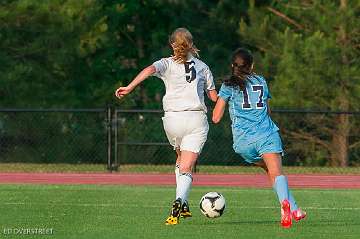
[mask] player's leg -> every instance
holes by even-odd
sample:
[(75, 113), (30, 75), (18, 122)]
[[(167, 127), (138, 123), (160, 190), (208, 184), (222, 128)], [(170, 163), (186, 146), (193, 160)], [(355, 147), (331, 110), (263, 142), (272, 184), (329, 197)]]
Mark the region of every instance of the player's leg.
[[(192, 215), (189, 210), (187, 201), (189, 193), (191, 189), (192, 181), (192, 169), (194, 166), (198, 156), (198, 154), (193, 152), (187, 151), (181, 151), (180, 167), (180, 171), (179, 176), (177, 180), (176, 195), (176, 199), (173, 203), (171, 212), (165, 223), (167, 225), (174, 225), (179, 223), (179, 218), (182, 212), (182, 209), (186, 209), (183, 216), (188, 217)], [(183, 204), (187, 204), (187, 208), (182, 208)]]
[[(283, 154), (282, 144), (280, 136), (278, 132), (276, 132), (268, 136), (265, 140), (261, 141), (258, 145), (258, 149), (266, 166), (269, 177), (274, 189), (278, 196), (280, 202), (282, 206), (282, 222), (283, 226), (287, 227), (292, 226), (288, 216), (288, 213), (290, 210), (290, 218), (294, 217), (295, 220), (299, 220), (305, 217), (307, 214), (297, 207), (295, 200), (290, 191), (288, 187), (288, 183), (287, 178), (283, 175), (282, 168), (282, 152)], [(288, 210), (287, 204), (290, 205)]]
[[(184, 218), (192, 217), (192, 212), (191, 214), (189, 204), (187, 200), (184, 200), (182, 204), (180, 215), (183, 219)], [(181, 152), (179, 148), (176, 148), (177, 158), (175, 167), (176, 185), (178, 185), (178, 177), (179, 179), (180, 173), (180, 168), (181, 156)], [(176, 187), (178, 190), (178, 186)], [(177, 193), (176, 194), (177, 196)]]
[(281, 155), (278, 153), (264, 153), (262, 156), (264, 163), (265, 163), (270, 182), (273, 186), (274, 189), (278, 196), (280, 203), (281, 203), (285, 200), (289, 201), (289, 192), (287, 178), (282, 174), (282, 170)]
[[(183, 218), (191, 217), (192, 215), (192, 213), (190, 211), (190, 209), (189, 204), (187, 200), (184, 200), (182, 204), (180, 215)], [(179, 148), (176, 148), (177, 158), (175, 168), (176, 181), (176, 185), (178, 185), (178, 179), (180, 175), (180, 168), (181, 156), (181, 152)], [(177, 193), (176, 194), (177, 196)]]
[(176, 198), (180, 198), (182, 202), (182, 205), (181, 216), (186, 218), (187, 217), (191, 217), (192, 215), (189, 208), (188, 199), (192, 184), (192, 172), (195, 164), (198, 157), (198, 153), (196, 153), (189, 151), (182, 151), (181, 156), (180, 171), (179, 182), (177, 187), (177, 191)]
[(176, 186), (178, 182), (178, 178), (180, 174), (180, 169), (181, 153), (180, 148), (176, 148), (175, 150), (176, 150), (177, 157), (175, 166), (175, 170)]
[[(181, 210), (181, 208), (182, 204), (180, 200), (175, 200), (172, 205), (172, 209), (171, 209), (169, 217), (166, 219), (165, 224), (168, 225), (175, 225), (179, 223), (179, 217)], [(180, 148), (178, 147), (175, 148), (177, 157), (175, 166), (175, 170), (176, 188), (176, 196), (178, 192), (179, 177), (180, 175), (181, 153)]]
[(278, 153), (264, 153), (262, 156), (268, 170), (268, 174), (271, 182), (280, 202), (281, 206), (281, 225), (286, 228), (291, 227), (292, 223), (292, 218), (289, 200), (289, 192), (287, 178), (282, 174), (281, 155)]
[(188, 199), (188, 196), (191, 188), (192, 180), (192, 170), (198, 157), (198, 154), (190, 151), (182, 151), (181, 154), (180, 170), (180, 174), (178, 180), (178, 188), (176, 198), (181, 198), (182, 202)]
[[(295, 199), (292, 194), (291, 190), (289, 188), (288, 193), (288, 200), (290, 204), (291, 211), (292, 217), (295, 221), (299, 221), (305, 218), (306, 216), (306, 212), (302, 210), (302, 209), (298, 207)], [(268, 169), (264, 161), (262, 160), (253, 164), (263, 169), (269, 177), (270, 182), (272, 182), (272, 181), (268, 172)]]
[[(191, 114), (191, 119), (188, 130), (188, 134), (183, 137), (181, 145), (181, 152), (180, 175), (180, 181), (184, 177), (183, 182), (180, 182), (179, 187), (179, 191), (177, 196), (182, 198), (182, 203), (181, 217), (191, 217), (192, 215), (190, 211), (188, 200), (189, 194), (191, 189), (192, 179), (192, 173), (194, 168), (196, 164), (197, 159), (206, 141), (209, 128), (207, 118), (205, 113), (201, 112), (195, 112)], [(183, 189), (183, 196), (181, 196)], [(180, 184), (186, 182), (185, 184)]]
[[(262, 153), (262, 149), (266, 151), (268, 150), (273, 151), (268, 145), (273, 145), (271, 144), (266, 145), (267, 141), (255, 142), (257, 143), (246, 144), (246, 142), (240, 142), (234, 145), (235, 152), (240, 154), (244, 158), (247, 163), (253, 164), (262, 168), (266, 171), (268, 175), (272, 185), (274, 185), (274, 188), (278, 195), (280, 202), (285, 205), (287, 201), (288, 197), (287, 192), (287, 180), (285, 186), (282, 177), (277, 177), (281, 175), (281, 158), (282, 157), (278, 158), (279, 154), (275, 153), (270, 154), (268, 153)], [(287, 215), (285, 225), (287, 227), (291, 226), (291, 218), (290, 205), (288, 205)], [(283, 220), (281, 220), (282, 225), (284, 225)], [(285, 208), (282, 207), (283, 212)], [(282, 151), (281, 147), (279, 150)], [(275, 184), (275, 180), (277, 183)]]
[[(179, 118), (172, 115), (166, 115), (162, 118), (163, 120), (163, 124), (165, 132), (169, 142), (176, 152), (177, 156), (175, 168), (175, 173), (176, 185), (178, 185), (178, 180), (180, 173), (179, 169), (181, 160), (181, 156), (180, 147), (182, 136), (185, 127), (181, 126), (182, 122)], [(172, 205), (172, 207), (170, 211), (170, 215), (168, 217), (165, 222), (166, 225), (175, 225), (179, 223), (179, 214), (181, 207), (181, 201), (179, 200), (175, 200)]]
[[(169, 217), (166, 219), (165, 224), (168, 225), (175, 225), (179, 223), (179, 217), (181, 209), (181, 201), (179, 200), (175, 200), (172, 205), (172, 206)], [(176, 188), (176, 196), (177, 194), (178, 187), (180, 172), (181, 154), (181, 153), (180, 149), (181, 148), (177, 147), (175, 148), (177, 157), (175, 166), (175, 170)]]
[[(258, 161), (260, 162), (256, 162), (255, 165), (261, 168), (265, 171), (269, 178), (269, 180), (273, 185), (273, 177), (270, 176), (269, 171), (264, 161)], [(292, 201), (290, 202), (291, 206), (291, 210), (293, 211), (299, 208), (297, 206), (295, 200), (291, 193), (291, 191), (289, 188), (288, 197), (289, 201)]]
[[(289, 190), (288, 194), (289, 198), (288, 199), (290, 203), (292, 213), (296, 213), (297, 209), (298, 211), (299, 209), (294, 198), (290, 189)], [(262, 161), (256, 162), (254, 165), (263, 169), (269, 177), (269, 181), (272, 182), (272, 181), (268, 172), (267, 166), (266, 165), (263, 160)]]
[[(204, 112), (185, 112), (179, 113), (180, 117), (180, 121), (175, 125), (171, 122), (175, 127), (168, 127), (169, 130), (175, 128), (178, 133), (174, 134), (178, 136), (181, 135), (181, 140), (176, 141), (178, 142), (180, 146), (179, 175), (177, 178), (176, 199), (173, 204), (172, 210), (170, 216), (172, 222), (165, 224), (177, 224), (181, 212), (189, 211), (186, 216), (191, 216), (187, 200), (191, 189), (192, 181), (192, 170), (207, 138), (208, 128), (209, 128), (206, 115)], [(165, 131), (168, 128), (164, 124)], [(181, 128), (183, 131), (179, 132)]]

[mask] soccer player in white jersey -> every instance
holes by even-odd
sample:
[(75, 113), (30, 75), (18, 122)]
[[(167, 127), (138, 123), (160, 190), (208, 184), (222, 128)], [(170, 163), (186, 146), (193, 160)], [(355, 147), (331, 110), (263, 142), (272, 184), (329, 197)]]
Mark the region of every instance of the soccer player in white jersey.
[(282, 144), (279, 133), (279, 129), (271, 119), (269, 115), (270, 111), (268, 101), (271, 97), (268, 87), (265, 80), (262, 76), (258, 75), (253, 72), (253, 58), (251, 52), (241, 47), (234, 52), (232, 60), (232, 76), (223, 83), (219, 92), (219, 97), (213, 112), (213, 119), (214, 123), (218, 123), (223, 116), (226, 104), (228, 101), (230, 117), (232, 121), (233, 145), (235, 152), (241, 155), (246, 162), (261, 167), (265, 170), (274, 189), (278, 196), (281, 207), (281, 225), (286, 228), (292, 226), (292, 219), (299, 220), (303, 219), (307, 214), (297, 207), (295, 200), (288, 187), (287, 179), (282, 172)]
[(201, 151), (206, 141), (209, 127), (206, 114), (207, 110), (204, 100), (204, 92), (215, 103), (217, 99), (217, 94), (214, 83), (212, 74), (209, 68), (205, 63), (198, 59), (198, 50), (194, 45), (191, 33), (186, 28), (178, 28), (171, 35), (169, 41), (174, 54), (170, 57), (161, 59), (155, 62), (141, 71), (128, 86), (118, 88), (114, 94), (119, 98), (121, 98), (128, 94), (139, 84), (149, 76), (153, 75), (162, 79), (165, 85), (166, 93), (163, 99), (163, 108), (165, 112), (163, 119), (163, 125), (168, 139), (170, 143), (176, 151), (177, 155), (175, 170), (176, 180), (176, 196), (169, 216), (164, 223), (167, 225), (175, 225), (179, 223), (179, 217), (191, 217), (188, 202), (188, 198), (192, 183), (192, 170)]

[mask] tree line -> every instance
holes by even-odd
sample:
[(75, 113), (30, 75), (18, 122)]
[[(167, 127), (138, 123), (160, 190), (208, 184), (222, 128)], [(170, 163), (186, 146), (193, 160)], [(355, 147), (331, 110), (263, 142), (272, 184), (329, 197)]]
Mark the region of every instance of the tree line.
[[(126, 84), (144, 67), (156, 60), (171, 55), (167, 37), (176, 27), (186, 27), (193, 33), (195, 43), (200, 50), (201, 59), (209, 65), (215, 77), (218, 87), (229, 72), (231, 52), (239, 46), (247, 47), (254, 52), (256, 72), (265, 76), (268, 81), (273, 98), (270, 103), (274, 109), (315, 109), (327, 111), (359, 111), (360, 85), (360, 17), (360, 2), (347, 0), (313, 1), (296, 0), (292, 1), (279, 0), (275, 1), (235, 0), (204, 1), (188, 0), (106, 0), (1, 0), (0, 5), (0, 98), (1, 108), (89, 108), (110, 105), (123, 108), (154, 109), (161, 108), (161, 99), (165, 88), (157, 78), (149, 79), (124, 101), (117, 102), (112, 93), (120, 85)], [(359, 139), (351, 136), (359, 133), (359, 119), (348, 114), (336, 114), (298, 117), (285, 117), (292, 120), (280, 120), (282, 128), (294, 143), (289, 146), (301, 155), (306, 155), (308, 150), (322, 158), (330, 158), (327, 164), (335, 166), (359, 165)], [(306, 150), (300, 146), (305, 142)]]

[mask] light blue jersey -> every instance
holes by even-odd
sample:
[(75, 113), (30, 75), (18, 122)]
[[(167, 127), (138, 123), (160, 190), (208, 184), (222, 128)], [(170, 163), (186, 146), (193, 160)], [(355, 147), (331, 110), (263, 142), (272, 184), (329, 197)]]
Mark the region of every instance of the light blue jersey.
[(223, 83), (218, 96), (229, 103), (229, 111), (232, 122), (232, 127), (234, 143), (234, 148), (240, 144), (249, 144), (265, 138), (279, 130), (268, 114), (268, 108), (267, 101), (271, 96), (265, 80), (262, 76), (256, 75), (252, 75), (247, 78), (246, 90), (242, 91), (238, 86), (227, 86)]

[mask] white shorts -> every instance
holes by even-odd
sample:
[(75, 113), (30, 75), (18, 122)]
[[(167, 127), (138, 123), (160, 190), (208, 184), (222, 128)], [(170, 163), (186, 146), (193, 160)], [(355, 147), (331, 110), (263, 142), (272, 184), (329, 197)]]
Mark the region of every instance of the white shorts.
[(206, 113), (202, 111), (185, 111), (181, 112), (165, 112), (165, 115), (162, 119), (165, 132), (170, 143), (174, 148), (180, 148), (180, 151), (188, 151), (196, 153), (200, 153), (206, 141), (209, 128)]

